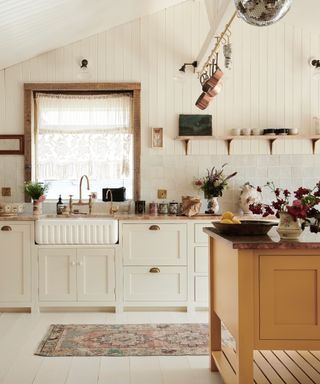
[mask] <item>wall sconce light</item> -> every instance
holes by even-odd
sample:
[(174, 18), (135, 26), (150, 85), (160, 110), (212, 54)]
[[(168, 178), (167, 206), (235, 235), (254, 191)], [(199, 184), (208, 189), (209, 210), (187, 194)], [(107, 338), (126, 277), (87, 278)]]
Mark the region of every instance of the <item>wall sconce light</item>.
[(86, 68), (87, 70), (88, 64), (88, 60), (84, 58), (84, 59), (81, 60), (80, 68), (85, 70)]
[(193, 68), (193, 72), (195, 72), (195, 68), (197, 68), (197, 63), (198, 65), (197, 61), (193, 61), (192, 63), (184, 63), (179, 70), (179, 71), (184, 72), (186, 71), (186, 67), (188, 66), (192, 66)]
[(313, 57), (309, 59), (309, 65), (313, 67), (314, 67), (314, 71), (312, 77), (319, 77), (320, 75), (320, 59), (317, 59)]

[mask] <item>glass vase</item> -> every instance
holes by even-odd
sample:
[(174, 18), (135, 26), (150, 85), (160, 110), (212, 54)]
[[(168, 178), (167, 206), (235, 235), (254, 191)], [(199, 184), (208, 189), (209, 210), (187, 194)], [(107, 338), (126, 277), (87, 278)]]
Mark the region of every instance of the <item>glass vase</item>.
[(280, 215), (280, 220), (277, 229), (276, 229), (280, 237), (280, 239), (285, 240), (297, 240), (303, 231), (301, 227), (299, 219), (295, 220), (294, 219), (291, 215), (285, 212), (281, 212)]

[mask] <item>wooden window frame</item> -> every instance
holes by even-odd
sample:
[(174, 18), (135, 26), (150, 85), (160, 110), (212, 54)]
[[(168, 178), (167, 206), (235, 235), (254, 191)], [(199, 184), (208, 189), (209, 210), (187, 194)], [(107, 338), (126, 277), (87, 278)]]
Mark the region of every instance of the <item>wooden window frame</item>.
[[(32, 135), (34, 131), (34, 97), (36, 92), (50, 92), (54, 93), (61, 92), (81, 92), (86, 93), (91, 92), (95, 93), (102, 92), (132, 92), (133, 98), (133, 113), (134, 145), (134, 156), (133, 161), (134, 177), (133, 196), (134, 200), (139, 200), (141, 192), (140, 167), (141, 149), (141, 123), (140, 110), (141, 100), (140, 102), (141, 87), (141, 83), (24, 83), (24, 135), (25, 139), (24, 146), (24, 176), (25, 182), (31, 181), (32, 171), (32, 144), (33, 140)], [(25, 195), (25, 202), (31, 201), (29, 197)]]

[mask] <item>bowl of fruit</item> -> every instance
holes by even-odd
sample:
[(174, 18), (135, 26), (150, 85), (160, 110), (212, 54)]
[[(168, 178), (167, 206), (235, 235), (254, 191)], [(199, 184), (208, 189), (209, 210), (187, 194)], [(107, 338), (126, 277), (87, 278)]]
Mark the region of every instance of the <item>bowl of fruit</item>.
[(260, 220), (240, 220), (236, 219), (233, 213), (229, 211), (224, 212), (220, 221), (213, 221), (212, 223), (219, 234), (236, 235), (243, 236), (258, 235), (262, 236), (267, 234), (274, 225), (275, 227), (278, 223), (274, 221)]

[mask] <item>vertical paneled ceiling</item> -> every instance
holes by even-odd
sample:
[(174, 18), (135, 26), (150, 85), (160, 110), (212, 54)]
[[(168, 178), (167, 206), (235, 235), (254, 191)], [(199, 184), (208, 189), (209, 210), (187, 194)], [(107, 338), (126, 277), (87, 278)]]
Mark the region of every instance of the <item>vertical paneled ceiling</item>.
[(45, 52), (85, 38), (96, 33), (103, 31), (137, 18), (150, 14), (179, 3), (184, 0), (74, 0), (0, 0), (0, 69), (2, 69)]

